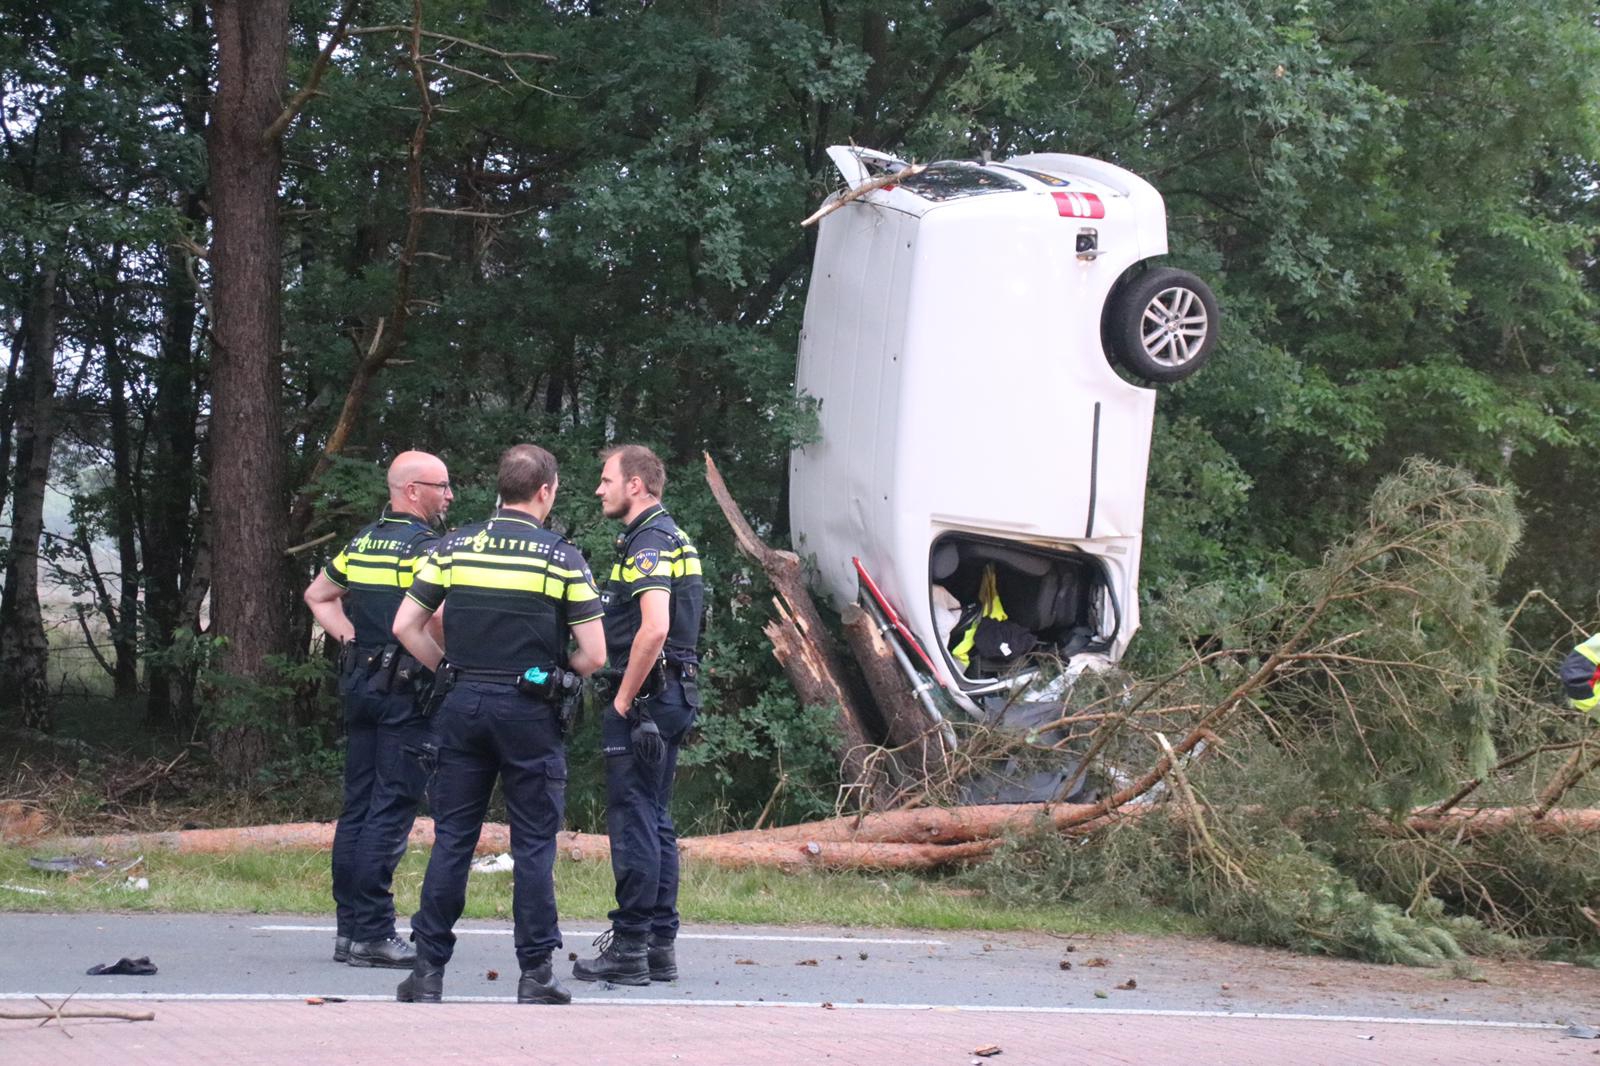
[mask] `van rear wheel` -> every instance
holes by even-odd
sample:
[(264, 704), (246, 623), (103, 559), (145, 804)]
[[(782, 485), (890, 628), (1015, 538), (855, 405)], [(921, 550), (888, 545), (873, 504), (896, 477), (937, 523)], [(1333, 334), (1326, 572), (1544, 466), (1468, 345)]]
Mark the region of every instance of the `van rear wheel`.
[(1156, 384), (1180, 381), (1197, 371), (1208, 360), (1217, 341), (1219, 314), (1215, 298), (1206, 282), (1188, 271), (1160, 267), (1134, 276), (1123, 285), (1108, 309), (1105, 324), (1105, 339), (1112, 356), (1134, 375)]

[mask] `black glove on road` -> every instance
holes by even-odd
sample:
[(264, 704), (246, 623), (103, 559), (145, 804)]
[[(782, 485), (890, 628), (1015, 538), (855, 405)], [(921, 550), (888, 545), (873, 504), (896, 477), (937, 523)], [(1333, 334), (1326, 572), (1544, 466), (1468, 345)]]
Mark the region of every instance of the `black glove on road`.
[(636, 705), (630, 715), (635, 719), (629, 736), (634, 756), (640, 762), (648, 766), (659, 766), (665, 755), (666, 745), (656, 724)]

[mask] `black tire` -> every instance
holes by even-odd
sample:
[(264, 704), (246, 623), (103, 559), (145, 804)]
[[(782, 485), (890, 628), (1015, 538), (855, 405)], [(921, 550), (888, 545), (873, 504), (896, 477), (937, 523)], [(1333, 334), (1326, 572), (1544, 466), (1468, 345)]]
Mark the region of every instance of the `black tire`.
[(1170, 383), (1184, 379), (1201, 368), (1213, 352), (1218, 336), (1219, 312), (1215, 298), (1207, 284), (1189, 271), (1160, 267), (1132, 276), (1114, 293), (1106, 311), (1103, 334), (1109, 355), (1137, 377), (1153, 383)]

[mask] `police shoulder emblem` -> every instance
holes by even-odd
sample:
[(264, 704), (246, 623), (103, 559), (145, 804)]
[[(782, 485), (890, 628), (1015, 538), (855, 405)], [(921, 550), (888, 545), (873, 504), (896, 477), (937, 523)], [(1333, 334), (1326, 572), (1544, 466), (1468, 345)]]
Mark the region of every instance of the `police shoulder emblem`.
[(641, 549), (636, 552), (634, 559), (634, 567), (643, 575), (647, 575), (653, 572), (659, 564), (660, 559), (659, 550), (651, 548), (649, 549)]
[(483, 552), (488, 544), (489, 536), (487, 530), (479, 530), (470, 543), (473, 551), (479, 553)]

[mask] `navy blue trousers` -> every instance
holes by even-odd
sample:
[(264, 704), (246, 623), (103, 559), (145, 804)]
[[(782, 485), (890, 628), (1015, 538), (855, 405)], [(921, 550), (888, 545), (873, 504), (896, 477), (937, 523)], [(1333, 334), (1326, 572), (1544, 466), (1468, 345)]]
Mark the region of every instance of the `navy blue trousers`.
[(530, 969), (563, 944), (558, 925), (553, 875), (557, 837), (563, 818), (567, 768), (554, 705), (529, 699), (510, 687), (463, 680), (445, 698), (434, 719), (439, 759), (430, 798), (435, 820), (435, 841), (412, 927), (419, 957), (439, 967), (450, 962), (457, 939), (452, 929), (464, 909), (469, 870), (496, 780), (500, 781), (508, 815), (513, 861), (513, 909), (515, 950), (521, 969)]
[(679, 748), (695, 719), (700, 701), (695, 685), (670, 674), (660, 694), (649, 702), (650, 712), (666, 743), (666, 755), (659, 765), (648, 768), (633, 757), (630, 741), (631, 720), (618, 715), (608, 706), (602, 709), (602, 749), (606, 759), (607, 819), (617, 905), (609, 914), (614, 930), (625, 935), (655, 934), (660, 939), (675, 939), (680, 923), (677, 907), (679, 866), (676, 831), (669, 811)]
[(348, 674), (340, 679), (344, 692), (346, 744), (343, 806), (336, 825), (332, 853), (332, 887), (336, 908), (338, 934), (363, 942), (392, 936), (396, 930), (391, 878), (401, 858), (427, 783), (427, 772), (419, 756), (428, 732), (426, 721), (415, 714), (411, 694), (381, 694), (371, 691), (364, 674)]

